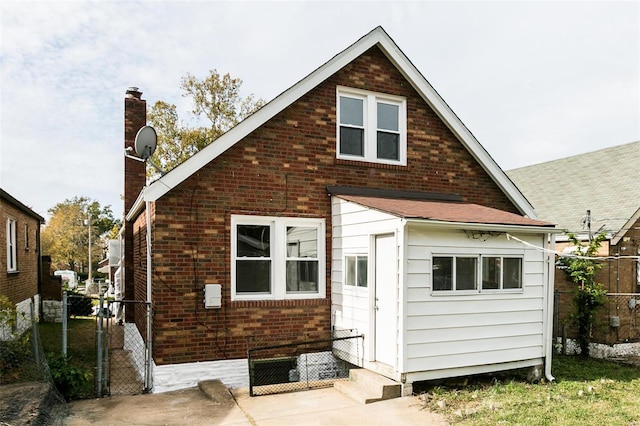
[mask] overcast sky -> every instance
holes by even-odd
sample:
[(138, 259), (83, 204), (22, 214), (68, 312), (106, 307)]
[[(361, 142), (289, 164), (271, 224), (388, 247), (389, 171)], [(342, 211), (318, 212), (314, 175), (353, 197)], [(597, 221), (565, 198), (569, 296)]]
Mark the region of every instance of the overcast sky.
[(211, 68), (243, 79), (243, 91), (269, 101), (380, 24), (502, 168), (506, 170), (640, 140), (640, 5), (639, 1), (613, 2), (354, 2), (219, 2), (215, 1), (57, 2), (1, 1), (0, 5), (1, 55), (0, 187), (43, 216), (56, 204), (76, 196), (86, 196), (112, 208), (116, 217), (121, 217), (123, 185), (123, 101), (127, 87), (138, 86), (149, 107), (159, 99), (177, 105), (179, 116), (187, 121), (190, 104), (181, 96), (180, 79), (187, 73), (203, 78)]

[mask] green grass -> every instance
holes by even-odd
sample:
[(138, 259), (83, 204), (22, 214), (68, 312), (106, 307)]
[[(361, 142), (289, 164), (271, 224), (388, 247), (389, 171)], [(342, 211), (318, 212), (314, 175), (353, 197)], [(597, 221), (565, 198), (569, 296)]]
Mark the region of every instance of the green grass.
[[(67, 358), (70, 365), (77, 367), (88, 373), (90, 377), (89, 381), (78, 393), (78, 398), (92, 398), (94, 395), (94, 380), (97, 360), (96, 341), (96, 320), (92, 317), (76, 317), (68, 319), (67, 354)], [(38, 326), (40, 338), (44, 351), (47, 356), (54, 355), (62, 353), (62, 324), (58, 323), (40, 323)]]
[(473, 377), (462, 382), (446, 381), (436, 386), (424, 387), (420, 395), (428, 409), (445, 415), (450, 423), (460, 425), (595, 425), (611, 425), (640, 426), (640, 367), (633, 367), (602, 360), (563, 356), (555, 356), (552, 372), (556, 380), (552, 383), (529, 384), (525, 379), (526, 370), (501, 375)]

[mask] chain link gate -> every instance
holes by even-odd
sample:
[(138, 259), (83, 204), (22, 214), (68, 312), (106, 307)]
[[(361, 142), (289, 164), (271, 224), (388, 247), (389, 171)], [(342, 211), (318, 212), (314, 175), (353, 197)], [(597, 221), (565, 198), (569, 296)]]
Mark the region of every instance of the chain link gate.
[[(95, 349), (94, 376), (94, 392), (96, 397), (115, 395), (132, 395), (149, 392), (151, 386), (150, 371), (150, 352), (143, 336), (148, 336), (150, 328), (151, 314), (150, 304), (143, 301), (117, 301), (105, 299), (104, 295), (97, 297), (64, 293), (63, 298), (63, 323), (62, 344), (63, 352), (66, 356), (68, 346), (79, 346), (81, 343), (74, 341), (78, 338), (72, 334), (68, 340), (68, 328), (67, 321), (69, 317), (84, 318), (95, 318), (94, 345)], [(136, 322), (124, 323), (124, 310), (135, 311)]]
[[(98, 379), (100, 383), (98, 396), (123, 395), (132, 395), (150, 392), (150, 355), (146, 344), (141, 335), (146, 333), (150, 326), (151, 316), (150, 304), (143, 301), (131, 301), (127, 300), (119, 301), (107, 300), (98, 314), (97, 344), (102, 346), (98, 353)], [(136, 318), (142, 317), (146, 319), (144, 329), (140, 332), (135, 323), (124, 323), (124, 310), (136, 310), (140, 309), (144, 311), (143, 315), (135, 314)], [(104, 338), (100, 340), (101, 330)]]

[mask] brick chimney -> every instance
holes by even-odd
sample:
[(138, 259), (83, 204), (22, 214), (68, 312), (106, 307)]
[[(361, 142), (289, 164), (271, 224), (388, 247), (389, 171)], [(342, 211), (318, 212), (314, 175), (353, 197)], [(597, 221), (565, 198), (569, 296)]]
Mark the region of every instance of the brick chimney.
[[(131, 148), (129, 154), (135, 156), (134, 145), (136, 135), (140, 128), (146, 125), (146, 101), (141, 99), (142, 94), (137, 87), (131, 87), (127, 89), (124, 101), (124, 149)], [(146, 164), (124, 156), (124, 214), (127, 215), (146, 183)], [(124, 226), (124, 275), (123, 279), (124, 291), (124, 299), (129, 300), (135, 300), (134, 273), (133, 224), (125, 221)], [(133, 308), (126, 311), (126, 321), (133, 321)]]
[[(135, 137), (140, 128), (146, 125), (146, 101), (141, 99), (142, 93), (138, 91), (138, 87), (130, 87), (126, 92), (124, 103), (124, 149), (131, 148), (130, 155), (135, 155), (134, 147)], [(145, 163), (124, 157), (124, 211), (125, 215), (128, 213), (146, 182), (146, 168)]]

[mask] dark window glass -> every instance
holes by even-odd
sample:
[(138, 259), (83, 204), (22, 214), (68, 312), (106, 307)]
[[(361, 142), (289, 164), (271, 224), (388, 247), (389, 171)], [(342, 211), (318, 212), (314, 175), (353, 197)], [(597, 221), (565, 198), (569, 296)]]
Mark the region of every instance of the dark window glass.
[(453, 290), (453, 257), (434, 257), (432, 267), (433, 291), (442, 291)]
[(492, 289), (500, 289), (501, 265), (501, 257), (482, 257), (482, 288), (491, 290)]
[(456, 257), (456, 290), (471, 290), (476, 289), (477, 277), (477, 258), (473, 257), (468, 258), (462, 257)]
[(504, 268), (503, 287), (506, 289), (515, 289), (522, 288), (522, 258), (504, 258)]
[(237, 225), (237, 257), (270, 257), (270, 225)]
[(316, 293), (318, 290), (318, 261), (312, 261), (288, 260), (287, 264), (286, 287), (287, 293), (306, 292), (312, 292)]
[(400, 156), (399, 149), (399, 134), (378, 131), (377, 136), (377, 158), (382, 159), (399, 160)]
[(236, 293), (271, 293), (271, 260), (245, 260), (236, 260)]
[(357, 286), (362, 287), (367, 287), (368, 285), (367, 279), (368, 279), (367, 273), (368, 265), (368, 256), (357, 256), (357, 263), (358, 267), (357, 268), (358, 272), (357, 281)]
[(364, 156), (364, 129), (345, 127), (340, 127), (340, 154), (359, 156)]

